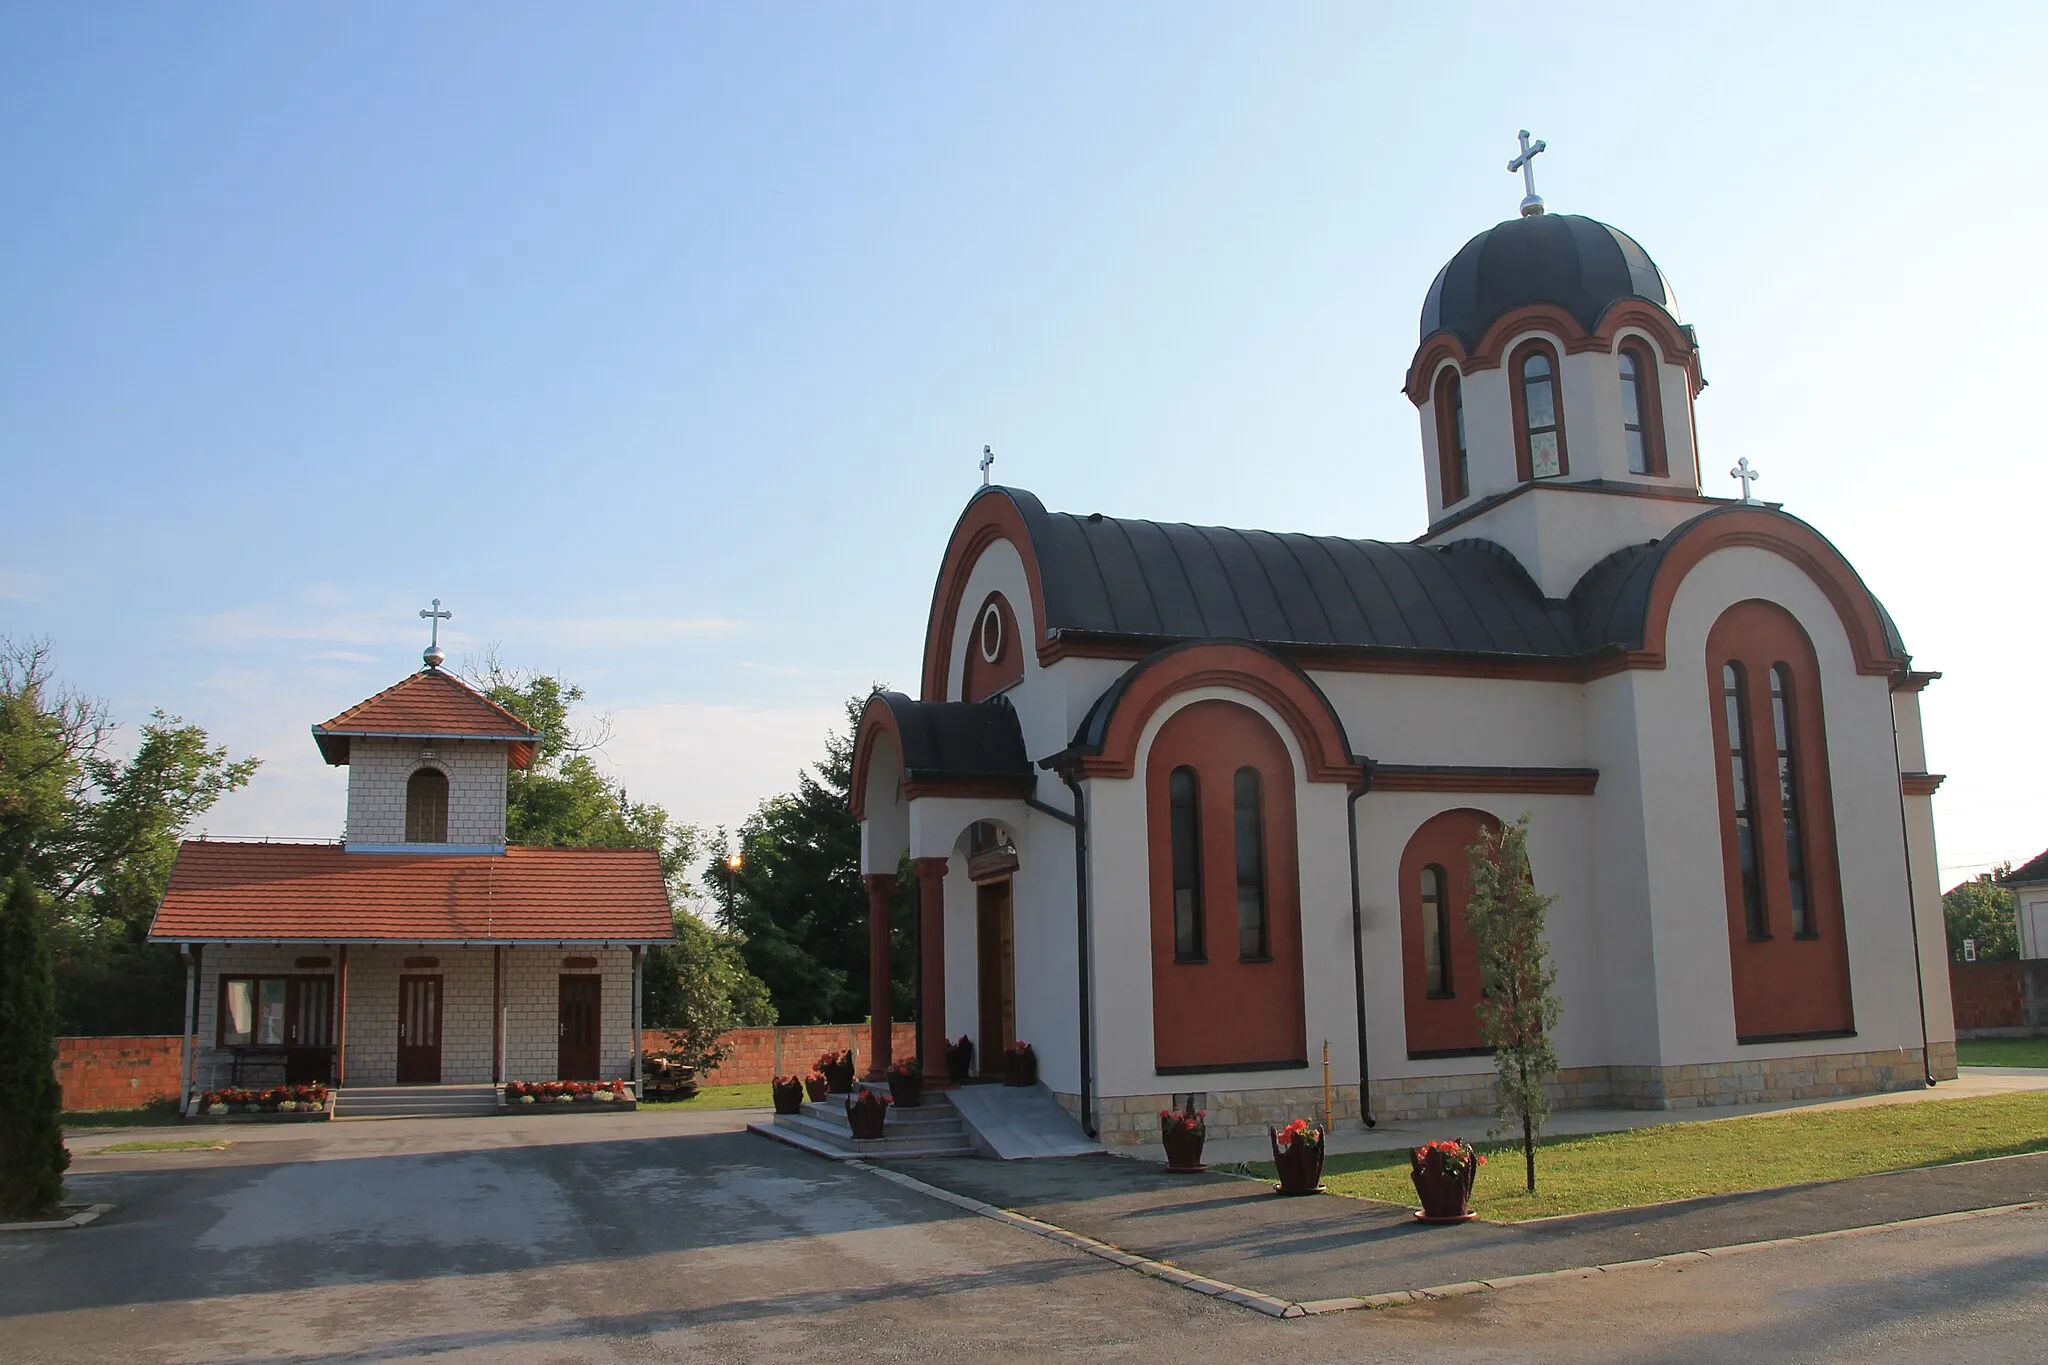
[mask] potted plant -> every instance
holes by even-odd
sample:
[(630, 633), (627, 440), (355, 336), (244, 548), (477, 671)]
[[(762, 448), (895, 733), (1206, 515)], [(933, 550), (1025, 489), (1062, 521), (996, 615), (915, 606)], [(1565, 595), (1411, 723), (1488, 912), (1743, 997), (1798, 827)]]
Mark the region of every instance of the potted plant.
[(890, 1097), (877, 1091), (863, 1091), (856, 1097), (847, 1101), (845, 1107), (852, 1136), (857, 1139), (878, 1139), (883, 1137), (887, 1112), (892, 1102)]
[(829, 1092), (829, 1081), (822, 1071), (813, 1070), (801, 1079), (807, 1099), (814, 1102), (824, 1100)]
[(787, 1077), (777, 1076), (772, 1079), (771, 1088), (775, 1113), (779, 1115), (794, 1115), (800, 1113), (805, 1099), (805, 1086), (803, 1077), (792, 1075)]
[(824, 1052), (819, 1058), (816, 1065), (818, 1070), (826, 1076), (830, 1093), (839, 1094), (851, 1094), (854, 1086), (855, 1062), (851, 1048)]
[(1166, 1154), (1168, 1172), (1195, 1173), (1207, 1170), (1201, 1160), (1206, 1134), (1205, 1111), (1195, 1110), (1190, 1106), (1181, 1110), (1162, 1109), (1159, 1113), (1162, 1145)]
[(1470, 1207), (1470, 1199), (1477, 1168), (1486, 1161), (1469, 1143), (1459, 1139), (1431, 1141), (1411, 1151), (1411, 1178), (1423, 1208), (1415, 1216), (1427, 1223), (1453, 1223), (1467, 1221), (1475, 1216)]
[(965, 1083), (971, 1076), (975, 1052), (974, 1044), (968, 1036), (964, 1034), (957, 1040), (946, 1045), (945, 1057), (949, 1078), (956, 1085)]
[(1297, 1119), (1277, 1130), (1268, 1127), (1274, 1162), (1279, 1179), (1276, 1192), (1283, 1195), (1305, 1195), (1319, 1193), (1325, 1153), (1325, 1130), (1320, 1124), (1304, 1119)]
[(1035, 1085), (1038, 1079), (1038, 1066), (1035, 1052), (1028, 1042), (1018, 1041), (1006, 1046), (1004, 1053), (1004, 1083), (1008, 1086), (1020, 1087)]
[(923, 1081), (921, 1061), (914, 1059), (895, 1062), (887, 1069), (886, 1078), (894, 1105), (902, 1107), (920, 1107)]

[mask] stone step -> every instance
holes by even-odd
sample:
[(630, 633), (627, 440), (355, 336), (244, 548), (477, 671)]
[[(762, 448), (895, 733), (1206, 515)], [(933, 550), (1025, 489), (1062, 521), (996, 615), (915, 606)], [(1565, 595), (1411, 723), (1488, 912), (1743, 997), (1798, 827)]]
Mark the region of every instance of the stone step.
[(778, 1124), (825, 1139), (847, 1142), (914, 1143), (925, 1145), (949, 1145), (960, 1143), (971, 1144), (962, 1125), (899, 1125), (892, 1119), (885, 1124), (884, 1135), (881, 1139), (854, 1139), (843, 1117), (837, 1122), (805, 1114), (774, 1116)]
[(422, 1117), (452, 1117), (486, 1115), (496, 1112), (497, 1088), (491, 1084), (369, 1087), (347, 1087), (335, 1093), (334, 1118), (359, 1120)]
[(886, 1137), (878, 1140), (855, 1140), (842, 1127), (836, 1130), (802, 1116), (777, 1115), (772, 1121), (750, 1123), (750, 1131), (833, 1160), (933, 1157), (967, 1157), (975, 1155), (974, 1147), (964, 1134), (941, 1138), (921, 1136)]
[[(922, 1105), (910, 1108), (892, 1107), (888, 1110), (887, 1124), (891, 1127), (958, 1127), (961, 1121), (959, 1114), (948, 1104), (937, 1102), (928, 1097)], [(802, 1110), (804, 1114), (846, 1127), (845, 1100), (841, 1097), (834, 1097), (826, 1101), (805, 1103)]]

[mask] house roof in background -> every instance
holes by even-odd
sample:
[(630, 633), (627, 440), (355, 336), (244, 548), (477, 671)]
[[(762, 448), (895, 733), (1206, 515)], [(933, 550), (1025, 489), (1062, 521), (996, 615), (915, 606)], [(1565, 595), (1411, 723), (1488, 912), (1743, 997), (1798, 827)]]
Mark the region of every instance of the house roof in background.
[(2016, 883), (2048, 883), (2048, 851), (2045, 851), (2028, 862), (2014, 869), (2002, 879), (2008, 885)]
[(660, 943), (673, 939), (672, 912), (658, 854), (654, 850), (510, 847), (501, 855), (350, 853), (341, 845), (190, 840), (183, 843), (149, 937), (158, 941), (555, 943), (560, 942)]
[(539, 734), (508, 711), (459, 678), (436, 667), (418, 671), (312, 729), (325, 761), (332, 765), (348, 764), (351, 737), (500, 740), (508, 743), (508, 757), (513, 767), (524, 768), (533, 761)]

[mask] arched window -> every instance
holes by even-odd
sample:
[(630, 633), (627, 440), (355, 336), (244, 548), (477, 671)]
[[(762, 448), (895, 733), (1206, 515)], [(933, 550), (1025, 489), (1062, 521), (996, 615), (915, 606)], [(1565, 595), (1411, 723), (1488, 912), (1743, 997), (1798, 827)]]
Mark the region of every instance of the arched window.
[(1239, 952), (1240, 960), (1261, 961), (1270, 959), (1264, 866), (1260, 779), (1257, 770), (1246, 766), (1236, 771), (1233, 782), (1234, 826)]
[(1558, 383), (1559, 369), (1556, 354), (1546, 341), (1529, 341), (1516, 350), (1513, 363), (1513, 393), (1518, 442), (1518, 474), (1524, 480), (1557, 477), (1568, 472), (1568, 459)]
[(1438, 426), (1438, 444), (1442, 503), (1446, 509), (1470, 494), (1469, 462), (1462, 397), (1462, 383), (1455, 369), (1447, 366), (1438, 382), (1434, 407)]
[(1647, 347), (1632, 339), (1622, 343), (1618, 351), (1622, 407), (1628, 468), (1633, 473), (1662, 477), (1667, 471), (1664, 454), (1655, 362)]
[(1789, 666), (1781, 662), (1771, 668), (1771, 698), (1790, 905), (1794, 934), (1807, 939), (1817, 935), (1808, 886), (1802, 829), (1802, 797), (1799, 785), (1794, 746), (1793, 683)]
[(1449, 957), (1448, 893), (1443, 867), (1432, 864), (1422, 869), (1420, 886), (1422, 942), (1425, 992), (1432, 999), (1445, 998), (1454, 995)]
[(1754, 780), (1745, 671), (1741, 663), (1729, 662), (1722, 668), (1722, 689), (1729, 760), (1729, 796), (1740, 868), (1744, 917), (1749, 938), (1759, 940), (1771, 937), (1761, 893), (1754, 806)]
[(1706, 661), (1713, 690), (1712, 722), (1719, 792), (1726, 913), (1736, 1040), (1745, 1044), (1850, 1035), (1855, 1025), (1819, 666), (1813, 643), (1796, 617), (1776, 602), (1752, 599), (1727, 607), (1707, 633)]
[(1179, 962), (1205, 962), (1200, 871), (1200, 825), (1198, 779), (1192, 768), (1178, 767), (1169, 777), (1169, 794), (1175, 960)]
[(439, 769), (423, 767), (413, 773), (407, 782), (405, 841), (409, 843), (443, 843), (447, 841), (449, 786), (446, 776)]

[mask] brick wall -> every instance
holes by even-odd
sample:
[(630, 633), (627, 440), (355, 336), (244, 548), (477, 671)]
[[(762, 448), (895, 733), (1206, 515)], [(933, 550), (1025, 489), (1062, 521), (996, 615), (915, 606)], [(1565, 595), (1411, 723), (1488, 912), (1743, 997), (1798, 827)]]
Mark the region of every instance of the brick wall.
[(177, 1036), (142, 1036), (138, 1037), (58, 1038), (56, 1068), (66, 1110), (80, 1110), (137, 1107), (154, 1098), (176, 1099), (180, 1080), (181, 1052)]
[(1949, 968), (1954, 1024), (1958, 1031), (1982, 1029), (2019, 1029), (2026, 1025), (2020, 963), (2008, 962), (1952, 963)]
[[(726, 1036), (733, 1043), (733, 1051), (721, 1065), (700, 1079), (705, 1084), (727, 1085), (767, 1083), (775, 1074), (807, 1073), (819, 1055), (828, 1050), (852, 1048), (859, 1070), (864, 1074), (868, 1065), (869, 1024), (852, 1024), (752, 1028), (736, 1030)], [(915, 1055), (914, 1024), (899, 1021), (892, 1028), (892, 1049), (897, 1060)], [(666, 1045), (664, 1036), (657, 1029), (643, 1032), (644, 1047), (656, 1051)]]
[[(347, 825), (348, 840), (360, 844), (390, 844), (404, 841), (407, 782), (414, 771), (423, 765), (439, 768), (449, 779), (448, 843), (456, 844), (502, 844), (505, 840), (507, 773), (507, 745), (496, 741), (358, 739), (351, 741)], [(421, 749), (433, 748), (436, 758), (422, 762)]]

